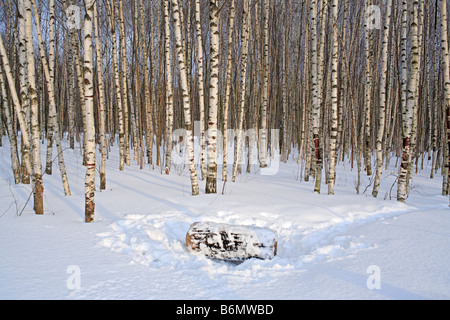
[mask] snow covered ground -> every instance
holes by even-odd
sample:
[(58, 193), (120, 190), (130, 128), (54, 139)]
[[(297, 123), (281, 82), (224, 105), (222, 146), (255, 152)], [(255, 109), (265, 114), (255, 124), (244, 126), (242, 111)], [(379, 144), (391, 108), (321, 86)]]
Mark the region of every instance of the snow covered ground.
[[(177, 167), (168, 177), (159, 168), (139, 170), (135, 162), (123, 172), (118, 171), (117, 149), (113, 149), (107, 164), (107, 190), (96, 194), (96, 222), (91, 224), (84, 224), (84, 174), (79, 151), (65, 150), (65, 156), (72, 196), (65, 198), (56, 161), (53, 176), (44, 176), (45, 216), (34, 216), (31, 200), (21, 213), (30, 193), (30, 186), (14, 185), (11, 169), (8, 141), (5, 137), (0, 151), (0, 299), (168, 299), (274, 300), (295, 299), (450, 299), (450, 211), (447, 198), (440, 195), (442, 177), (438, 174), (435, 180), (429, 180), (429, 166), (425, 162), (423, 171), (413, 177), (411, 192), (406, 204), (395, 201), (396, 186), (392, 188), (390, 201), (389, 195), (394, 179), (394, 168), (384, 172), (378, 200), (371, 197), (370, 177), (362, 176), (360, 196), (355, 193), (356, 169), (352, 171), (348, 162), (338, 164), (335, 195), (327, 196), (327, 187), (323, 182), (321, 195), (313, 194), (313, 182), (299, 181), (299, 167), (294, 160), (281, 164), (277, 175), (263, 176), (255, 172), (240, 175), (235, 183), (228, 182), (222, 195), (222, 183), (219, 177), (217, 195), (204, 195), (204, 182), (200, 182), (201, 194), (195, 198), (190, 195), (190, 182), (187, 168)], [(197, 221), (205, 221), (270, 228), (278, 233), (278, 254), (271, 260), (250, 259), (242, 263), (217, 261), (186, 252), (185, 237), (190, 225)]]

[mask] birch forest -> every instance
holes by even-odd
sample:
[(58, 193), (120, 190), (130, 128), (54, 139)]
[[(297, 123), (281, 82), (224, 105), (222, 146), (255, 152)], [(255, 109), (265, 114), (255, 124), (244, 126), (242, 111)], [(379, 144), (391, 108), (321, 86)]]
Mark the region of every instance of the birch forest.
[[(138, 166), (142, 170), (160, 170), (162, 176), (176, 174), (175, 158), (182, 144), (185, 152), (183, 166), (188, 170), (192, 195), (221, 194), (226, 183), (239, 183), (235, 178), (244, 172), (257, 173), (275, 162), (295, 161), (300, 169), (299, 183), (311, 182), (311, 192), (334, 195), (337, 176), (336, 166), (343, 163), (357, 174), (356, 193), (361, 193), (360, 177), (370, 176), (370, 192), (376, 198), (388, 165), (395, 165), (396, 182), (392, 188), (398, 202), (407, 202), (411, 178), (423, 170), (424, 162), (432, 162), (430, 179), (442, 179), (442, 196), (448, 195), (450, 120), (450, 68), (447, 0), (89, 0), (2, 0), (0, 4), (0, 136), (7, 136), (10, 142), (11, 168), (15, 184), (31, 184), (33, 206), (36, 214), (44, 214), (45, 178), (49, 175), (60, 175), (65, 196), (70, 198), (72, 181), (67, 178), (65, 159), (69, 148), (77, 151), (85, 169), (85, 222), (93, 222), (95, 215), (95, 193), (107, 189), (108, 179), (106, 163), (112, 152), (119, 152), (118, 170), (126, 172), (128, 166)], [(52, 162), (58, 162), (59, 172), (52, 172)]]

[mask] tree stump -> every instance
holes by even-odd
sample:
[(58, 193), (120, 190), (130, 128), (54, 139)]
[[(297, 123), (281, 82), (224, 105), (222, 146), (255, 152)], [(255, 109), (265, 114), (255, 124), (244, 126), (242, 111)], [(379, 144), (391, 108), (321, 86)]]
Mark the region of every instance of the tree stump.
[(197, 222), (192, 224), (186, 236), (186, 245), (189, 251), (203, 254), (208, 257), (222, 260), (233, 261), (243, 261), (251, 258), (266, 259), (271, 259), (277, 254), (277, 232), (266, 228), (261, 228), (253, 226), (244, 226), (207, 222)]

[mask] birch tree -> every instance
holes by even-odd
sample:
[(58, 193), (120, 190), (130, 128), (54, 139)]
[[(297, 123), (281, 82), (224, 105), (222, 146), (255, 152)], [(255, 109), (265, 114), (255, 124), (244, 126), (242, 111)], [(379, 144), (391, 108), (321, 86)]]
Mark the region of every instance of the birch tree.
[[(447, 13), (447, 5), (446, 0), (441, 0), (441, 13), (441, 50), (443, 63), (444, 83), (444, 108), (446, 111), (446, 120), (447, 124), (446, 133), (446, 137), (447, 150), (450, 150), (450, 57), (448, 40)], [(450, 157), (448, 154), (446, 158), (448, 159), (444, 158), (444, 163), (445, 161), (448, 167), (450, 164)], [(443, 177), (444, 180), (450, 181), (450, 170), (448, 175)]]
[[(199, 105), (200, 121), (200, 154), (200, 164), (202, 181), (207, 175), (205, 157), (205, 134), (204, 130), (205, 126), (205, 103), (204, 74), (203, 40), (201, 22), (200, 0), (195, 0), (195, 13), (197, 37), (198, 75)], [(214, 24), (211, 29), (211, 52), (212, 62), (211, 71), (215, 72), (210, 77), (218, 77), (218, 43), (213, 44), (212, 40), (218, 41), (218, 35), (213, 34), (213, 28), (218, 34), (218, 19), (217, 14), (213, 14), (213, 10), (217, 11), (217, 4), (210, 3), (211, 19), (210, 25)], [(212, 101), (212, 107), (216, 112), (215, 120), (211, 126), (211, 130), (214, 130), (214, 123), (216, 128), (215, 138), (212, 133), (211, 139), (216, 139), (217, 135), (217, 104), (215, 100), (218, 98), (218, 84), (215, 79), (211, 84), (217, 87), (209, 90), (212, 91), (217, 90), (215, 98), (210, 98), (210, 105)], [(213, 191), (214, 178), (217, 174), (208, 171), (208, 175), (211, 175), (206, 185), (206, 189), (214, 193)], [(211, 157), (216, 157), (212, 145), (208, 152), (208, 158), (209, 156), (209, 151), (211, 151)], [(211, 164), (208, 159), (208, 165), (211, 165), (211, 170), (215, 170), (213, 168), (215, 161), (211, 158)], [(212, 114), (214, 110), (209, 109)], [(210, 141), (214, 144), (217, 141)], [(216, 8), (212, 9), (214, 5)]]
[(319, 127), (320, 125), (320, 114), (319, 91), (319, 84), (318, 61), (318, 52), (317, 29), (317, 21), (318, 13), (316, 0), (311, 0), (310, 6), (311, 22), (311, 58), (312, 62), (311, 71), (312, 78), (311, 79), (313, 92), (312, 103), (312, 121), (313, 143), (315, 152), (316, 170), (316, 181), (314, 189), (315, 193), (320, 193), (321, 176), (322, 166), (322, 159), (320, 147)]
[(125, 151), (126, 147), (125, 142), (124, 115), (123, 111), (124, 107), (122, 101), (122, 97), (120, 85), (119, 64), (117, 54), (117, 43), (115, 23), (115, 7), (114, 3), (110, 0), (110, 6), (108, 14), (108, 19), (111, 33), (112, 37), (112, 44), (113, 66), (114, 72), (115, 90), (117, 102), (117, 108), (119, 128), (119, 170), (122, 171), (124, 170), (125, 160)]
[(121, 51), (120, 51), (122, 67), (122, 98), (123, 106), (124, 128), (124, 135), (125, 157), (126, 166), (130, 166), (130, 159), (129, 136), (129, 126), (128, 97), (128, 90), (127, 77), (128, 73), (127, 60), (126, 41), (125, 36), (125, 26), (123, 8), (123, 0), (119, 0), (118, 6), (119, 30), (119, 38)]
[(234, 153), (234, 159), (233, 168), (232, 181), (235, 182), (237, 174), (240, 157), (243, 135), (242, 130), (243, 126), (245, 103), (245, 99), (247, 84), (247, 73), (248, 51), (249, 47), (248, 43), (250, 18), (249, 5), (249, 0), (244, 0), (243, 9), (243, 22), (242, 33), (241, 64), (241, 70), (240, 97), (239, 101), (238, 122), (237, 136)]
[(93, 64), (93, 57), (92, 40), (93, 30), (94, 8), (96, 0), (86, 0), (86, 11), (84, 21), (84, 61), (85, 107), (85, 111), (86, 125), (84, 134), (86, 135), (86, 148), (85, 153), (86, 165), (85, 188), (85, 222), (90, 223), (94, 221), (95, 205), (95, 170), (96, 166), (95, 143), (94, 103), (94, 84), (93, 77), (94, 73)]
[(183, 102), (184, 118), (186, 129), (185, 139), (187, 147), (187, 152), (190, 174), (192, 191), (192, 195), (198, 195), (199, 193), (198, 179), (195, 166), (194, 151), (193, 131), (191, 119), (191, 110), (190, 97), (185, 62), (185, 56), (183, 50), (183, 44), (182, 42), (180, 10), (177, 0), (172, 0), (173, 16), (176, 44), (177, 56), (177, 60), (180, 73), (180, 82), (183, 95)]
[[(26, 123), (26, 127), (29, 128), (30, 109), (29, 102), (27, 78), (27, 57), (26, 48), (27, 38), (25, 28), (25, 15), (24, 0), (18, 0), (19, 39), (19, 69), (20, 77), (19, 75), (20, 88), (19, 95), (20, 93), (21, 113), (23, 118)], [(22, 142), (21, 148), (22, 160), (21, 169), (22, 179), (22, 183), (26, 184), (30, 184), (31, 166), (31, 158), (30, 149), (31, 145)]]
[[(299, 181), (315, 178), (314, 191), (320, 194), (322, 174), (330, 195), (336, 193), (336, 167), (348, 159), (352, 170), (356, 159), (355, 188), (358, 194), (365, 181), (361, 176), (362, 169), (371, 174), (371, 153), (376, 152), (376, 163), (372, 194), (375, 198), (381, 191), (382, 168), (398, 170), (397, 201), (407, 201), (409, 181), (425, 166), (427, 154), (431, 163), (431, 178), (440, 171), (443, 177), (443, 193), (448, 194), (449, 151), (447, 108), (449, 104), (447, 2), (410, 0), (398, 2), (319, 0), (294, 1), (206, 0), (139, 1), (115, 0), (92, 1), (68, 0), (54, 1), (18, 0), (5, 2), (1, 9), (4, 47), (2, 52), (1, 115), (4, 121), (0, 134), (6, 129), (10, 141), (12, 171), (16, 182), (31, 183), (37, 209), (43, 212), (38, 188), (42, 191), (42, 165), (38, 164), (41, 145), (47, 148), (45, 171), (50, 175), (55, 156), (53, 147), (55, 143), (62, 177), (64, 164), (62, 146), (66, 137), (71, 148), (82, 138), (83, 166), (92, 171), (92, 145), (100, 147), (103, 161), (99, 162), (100, 190), (105, 188), (106, 157), (118, 134), (119, 170), (130, 162), (130, 147), (142, 170), (145, 146), (149, 164), (159, 166), (168, 173), (172, 170), (173, 132), (175, 127), (187, 129), (184, 141), (193, 194), (199, 194), (195, 164), (200, 164), (201, 180), (206, 179), (206, 193), (217, 193), (217, 181), (219, 130), (223, 130), (223, 154), (222, 181), (228, 180), (228, 146), (234, 144), (233, 182), (240, 171), (244, 153), (250, 165), (257, 145), (260, 169), (268, 166), (269, 148), (281, 147), (282, 161), (298, 150)], [(382, 7), (384, 31), (369, 30), (372, 4)], [(86, 27), (79, 30), (62, 23), (58, 18), (79, 14), (74, 8), (85, 14)], [(194, 121), (200, 119), (200, 159), (194, 159)], [(268, 127), (282, 129), (282, 143), (268, 138)], [(87, 196), (93, 195), (92, 173), (85, 185)], [(253, 141), (253, 129), (258, 130), (258, 141)], [(236, 136), (227, 135), (230, 127), (235, 128)], [(88, 199), (87, 211), (91, 211), (93, 200)], [(161, 165), (161, 151), (165, 152), (165, 162)], [(92, 130), (92, 117), (99, 128)], [(251, 166), (247, 165), (247, 174), (251, 174)]]
[[(73, 55), (72, 59), (76, 73), (76, 78), (78, 90), (79, 100), (79, 104), (81, 109), (81, 113), (85, 114), (84, 88), (83, 78), (82, 59), (80, 56), (79, 38), (77, 30), (74, 25), (69, 28), (69, 36), (71, 44), (72, 54)], [(66, 12), (70, 12), (75, 7), (67, 7), (66, 1), (62, 1), (64, 2)], [(83, 131), (86, 125), (85, 121), (85, 117), (82, 117), (81, 116)], [(82, 150), (85, 151), (86, 138), (83, 134), (83, 146)], [(73, 93), (75, 96), (75, 80), (73, 83)], [(83, 154), (83, 165), (85, 165), (86, 161)], [(71, 14), (75, 15), (80, 13), (75, 12), (71, 12)], [(74, 0), (71, 0), (71, 4), (74, 5)], [(75, 112), (75, 110), (72, 111)]]
[(369, 27), (369, 9), (372, 2), (371, 0), (364, 0), (365, 17), (364, 22), (365, 55), (365, 98), (364, 102), (365, 106), (364, 138), (364, 157), (367, 176), (372, 176), (371, 167), (371, 123), (372, 101), (372, 94), (373, 76), (372, 72), (373, 58), (373, 51), (371, 38), (371, 30)]
[(222, 175), (222, 179), (225, 183), (227, 180), (227, 169), (228, 147), (228, 117), (231, 101), (231, 90), (232, 82), (231, 84), (233, 62), (232, 58), (233, 50), (233, 38), (235, 14), (235, 0), (231, 0), (229, 10), (229, 21), (228, 38), (227, 53), (226, 86), (224, 106), (223, 127), (223, 156)]
[[(54, 79), (50, 70), (49, 64), (46, 57), (41, 32), (41, 28), (37, 5), (35, 0), (31, 0), (33, 8), (35, 14), (34, 19), (35, 23), (41, 62), (42, 62), (45, 80), (49, 98), (49, 127), (52, 134), (47, 136), (47, 142), (51, 149), (53, 146), (53, 138), (55, 138), (57, 148), (60, 172), (65, 194), (67, 196), (71, 195), (68, 179), (66, 171), (62, 147), (61, 140), (61, 136), (58, 123), (57, 122), (57, 114), (54, 87)], [(52, 160), (49, 164), (52, 165)]]
[[(8, 84), (9, 90), (16, 114), (21, 132), (22, 142), (25, 148), (30, 149), (30, 136), (28, 127), (26, 121), (25, 117), (22, 111), (22, 107), (16, 90), (15, 85), (14, 79), (12, 74), (5, 47), (4, 46), (2, 37), (0, 34), (0, 58), (3, 64), (3, 68), (2, 70), (7, 80)], [(29, 172), (31, 172), (31, 162), (26, 160), (25, 165), (25, 169)]]
[(40, 131), (38, 107), (38, 100), (36, 84), (35, 69), (35, 63), (33, 41), (32, 15), (31, 8), (31, 0), (24, 0), (25, 20), (25, 31), (27, 42), (26, 41), (27, 64), (28, 90), (28, 94), (30, 101), (30, 117), (32, 150), (31, 148), (32, 170), (34, 201), (34, 208), (37, 215), (44, 214), (43, 194), (44, 190), (42, 172), (42, 167), (40, 155)]
[[(144, 4), (143, 0), (139, 0), (140, 13), (141, 19), (140, 29), (141, 43), (141, 48), (143, 59), (142, 66), (144, 77), (143, 83), (144, 85), (145, 96), (144, 100), (145, 104), (146, 122), (146, 139), (147, 153), (148, 163), (151, 165), (153, 161), (153, 138), (154, 134), (153, 129), (153, 120), (151, 98), (150, 86), (149, 81), (148, 58), (147, 48), (145, 38), (145, 11)], [(164, 1), (164, 7), (170, 3), (170, 1)], [(168, 137), (167, 135), (166, 139), (169, 140)]]
[(264, 0), (263, 3), (264, 13), (263, 17), (264, 25), (264, 46), (262, 55), (263, 59), (263, 75), (262, 94), (261, 117), (260, 135), (259, 152), (259, 160), (261, 168), (267, 168), (266, 150), (267, 152), (267, 112), (269, 93), (269, 50), (269, 11), (270, 7), (269, 0)]
[[(211, 58), (210, 66), (211, 70), (210, 75), (210, 94), (208, 124), (207, 138), (208, 144), (207, 178), (206, 183), (206, 193), (217, 193), (217, 166), (216, 159), (217, 137), (217, 116), (219, 101), (219, 31), (218, 0), (210, 0), (210, 60)], [(199, 99), (202, 100), (202, 94)], [(198, 51), (202, 51), (200, 47)]]
[[(19, 184), (21, 180), (20, 171), (20, 165), (18, 156), (17, 151), (17, 141), (13, 125), (13, 121), (10, 110), (4, 77), (4, 72), (2, 68), (2, 64), (0, 62), (0, 93), (2, 101), (2, 104), (6, 120), (6, 127), (8, 134), (10, 142), (11, 162), (11, 166), (15, 182), (15, 184)], [(0, 134), (0, 140), (1, 138), (1, 133)]]
[(383, 39), (382, 46), (382, 55), (381, 64), (382, 64), (380, 88), (380, 103), (378, 123), (378, 130), (376, 142), (376, 171), (372, 196), (377, 197), (379, 189), (382, 171), (383, 163), (383, 157), (382, 148), (383, 138), (385, 133), (386, 111), (386, 90), (388, 67), (388, 47), (390, 35), (390, 24), (391, 14), (392, 0), (388, 0), (386, 4), (386, 17), (384, 25)]
[(97, 74), (98, 87), (99, 113), (99, 122), (100, 142), (101, 154), (100, 177), (100, 190), (106, 190), (106, 167), (107, 149), (106, 134), (105, 121), (106, 117), (105, 112), (104, 89), (103, 80), (103, 62), (101, 48), (101, 30), (99, 20), (99, 16), (97, 6), (100, 2), (96, 0), (93, 6), (93, 16), (92, 16), (94, 23), (94, 35), (96, 40)]
[(171, 36), (170, 21), (169, 6), (172, 1), (164, 1), (164, 12), (165, 34), (165, 62), (166, 84), (166, 163), (165, 171), (168, 175), (171, 169), (172, 155), (172, 149), (173, 145), (172, 140), (173, 114), (173, 97), (172, 76), (171, 61), (172, 63), (171, 54), (171, 45), (170, 40)]
[[(55, 5), (54, 0), (49, 0), (49, 57), (48, 66), (49, 70), (50, 82), (51, 86), (54, 87), (54, 72), (55, 42)], [(52, 173), (52, 159), (53, 143), (54, 125), (56, 122), (56, 113), (49, 112), (49, 116), (47, 128), (47, 151), (46, 168), (45, 173), (51, 175)], [(32, 6), (36, 7), (34, 1)], [(35, 15), (37, 14), (35, 9)], [(54, 88), (51, 89), (54, 91)]]
[(332, 101), (331, 112), (331, 123), (330, 146), (330, 150), (329, 159), (330, 163), (329, 167), (328, 190), (328, 194), (333, 195), (334, 193), (335, 176), (336, 156), (337, 141), (338, 121), (338, 51), (338, 34), (337, 30), (338, 16), (338, 0), (333, 0), (332, 7), (332, 21), (333, 25), (332, 30), (332, 71), (331, 69), (332, 86), (331, 91), (332, 89), (331, 97)]
[[(417, 79), (419, 59), (418, 27), (418, 0), (413, 0), (411, 8), (410, 36), (411, 38), (411, 67), (407, 89), (407, 97), (406, 104), (402, 111), (402, 137), (403, 141), (402, 148), (402, 154), (400, 170), (398, 181), (397, 196), (397, 200), (404, 203), (406, 199), (407, 181), (407, 175), (410, 158), (411, 130), (412, 130), (413, 114), (415, 106), (415, 96), (417, 92)], [(407, 2), (404, 0), (402, 8), (406, 16), (405, 10), (407, 12)]]

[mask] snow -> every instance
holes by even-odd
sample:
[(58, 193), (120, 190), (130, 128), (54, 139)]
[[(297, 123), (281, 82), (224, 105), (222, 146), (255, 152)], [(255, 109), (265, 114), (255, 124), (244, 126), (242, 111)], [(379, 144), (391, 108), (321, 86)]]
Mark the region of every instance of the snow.
[[(447, 198), (441, 195), (442, 177), (438, 174), (434, 180), (429, 179), (429, 165), (425, 158), (424, 169), (412, 177), (411, 192), (406, 204), (395, 201), (394, 162), (383, 174), (379, 199), (371, 196), (370, 177), (362, 176), (359, 196), (355, 193), (356, 167), (352, 170), (347, 160), (337, 166), (335, 196), (329, 196), (324, 182), (321, 195), (313, 193), (314, 181), (306, 182), (299, 180), (300, 167), (296, 164), (295, 155), (286, 163), (280, 163), (277, 175), (260, 175), (257, 169), (239, 176), (236, 182), (227, 182), (222, 195), (222, 180), (218, 180), (218, 195), (204, 194), (204, 182), (200, 182), (201, 194), (191, 197), (188, 167), (178, 166), (168, 177), (158, 166), (152, 170), (147, 166), (141, 171), (134, 161), (122, 173), (118, 169), (118, 150), (113, 146), (107, 165), (107, 190), (96, 192), (96, 208), (95, 223), (84, 224), (84, 169), (81, 165), (80, 149), (64, 151), (72, 197), (65, 197), (56, 160), (52, 176), (44, 175), (44, 202), (46, 214), (38, 217), (33, 212), (30, 186), (14, 185), (11, 169), (8, 141), (4, 136), (0, 154), (0, 299), (156, 299), (167, 300), (190, 299), (228, 300), (341, 299), (450, 299), (450, 211)], [(278, 238), (277, 255), (269, 260), (251, 259), (238, 263), (215, 260), (187, 251), (185, 244), (186, 234), (192, 224), (197, 221), (265, 228), (276, 231)]]

